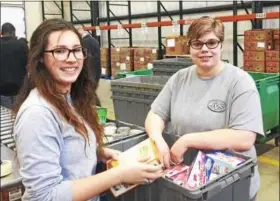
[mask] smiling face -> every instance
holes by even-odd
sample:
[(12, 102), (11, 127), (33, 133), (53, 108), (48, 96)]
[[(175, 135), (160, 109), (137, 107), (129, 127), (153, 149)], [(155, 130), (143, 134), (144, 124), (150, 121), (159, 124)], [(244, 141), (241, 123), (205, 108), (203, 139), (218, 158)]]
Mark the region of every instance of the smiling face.
[[(55, 31), (49, 35), (47, 44), (44, 55), (44, 63), (46, 67), (56, 82), (58, 88), (64, 92), (70, 90), (72, 85), (77, 79), (83, 67), (84, 57), (82, 47), (78, 36), (72, 31), (69, 30), (65, 31)], [(73, 50), (69, 55), (67, 59), (68, 54), (68, 50)], [(54, 52), (48, 52), (52, 50)]]
[(218, 65), (221, 57), (222, 49), (221, 42), (214, 32), (210, 32), (203, 35), (200, 38), (196, 39), (190, 41), (190, 53), (193, 61), (197, 66), (199, 68), (206, 70), (208, 70)]

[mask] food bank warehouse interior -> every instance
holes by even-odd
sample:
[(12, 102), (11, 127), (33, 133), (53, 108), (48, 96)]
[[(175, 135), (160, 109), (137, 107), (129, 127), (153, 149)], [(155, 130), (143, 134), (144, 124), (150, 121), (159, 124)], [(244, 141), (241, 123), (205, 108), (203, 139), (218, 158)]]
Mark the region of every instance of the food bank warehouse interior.
[(132, 1), (1, 1), (0, 95), (1, 184), (0, 200), (5, 201), (62, 201), (207, 201), (279, 201), (279, 126), (280, 6), (280, 1)]

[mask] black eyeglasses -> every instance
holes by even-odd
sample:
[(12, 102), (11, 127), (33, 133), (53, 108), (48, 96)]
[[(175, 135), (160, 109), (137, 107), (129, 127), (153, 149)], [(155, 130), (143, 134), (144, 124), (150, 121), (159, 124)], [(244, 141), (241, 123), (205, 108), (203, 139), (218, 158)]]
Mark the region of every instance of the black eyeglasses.
[(68, 59), (70, 55), (70, 54), (72, 51), (74, 55), (77, 60), (84, 60), (87, 56), (87, 49), (81, 47), (77, 47), (79, 48), (70, 49), (66, 48), (58, 48), (51, 50), (47, 50), (43, 52), (51, 53), (53, 53), (52, 54), (54, 58), (55, 59), (59, 61), (64, 61)]
[(221, 41), (213, 39), (212, 39), (208, 40), (208, 41), (204, 43), (198, 40), (190, 41), (190, 43), (189, 43), (192, 48), (198, 50), (199, 50), (205, 45), (206, 45), (208, 49), (214, 49), (218, 47), (218, 46), (221, 42)]

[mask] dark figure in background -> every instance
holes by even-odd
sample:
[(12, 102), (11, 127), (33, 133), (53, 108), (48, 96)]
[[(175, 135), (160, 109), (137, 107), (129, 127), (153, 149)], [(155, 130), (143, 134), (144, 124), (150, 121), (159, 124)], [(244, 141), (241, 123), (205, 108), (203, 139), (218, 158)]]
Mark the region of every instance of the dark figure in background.
[(0, 53), (0, 65), (1, 63), (0, 70), (0, 90), (1, 100), (0, 104), (5, 107), (10, 108), (13, 102), (14, 97), (19, 91), (23, 83), (24, 76), (26, 75), (26, 71), (28, 52), (28, 48), (27, 44), (17, 39), (15, 35), (16, 30), (14, 26), (10, 23), (4, 23), (2, 26), (2, 34), (0, 40), (1, 44)]
[(28, 44), (28, 42), (26, 38), (22, 37), (18, 39), (18, 40), (23, 42), (27, 44)]
[[(82, 37), (83, 46), (87, 49), (88, 53), (88, 61), (89, 65), (87, 66), (91, 67), (91, 70), (93, 74), (93, 78), (96, 82), (97, 84), (97, 86), (101, 76), (101, 70), (100, 51), (100, 46), (98, 41), (87, 32), (80, 28), (79, 31)], [(97, 100), (97, 105), (101, 107), (100, 100)]]

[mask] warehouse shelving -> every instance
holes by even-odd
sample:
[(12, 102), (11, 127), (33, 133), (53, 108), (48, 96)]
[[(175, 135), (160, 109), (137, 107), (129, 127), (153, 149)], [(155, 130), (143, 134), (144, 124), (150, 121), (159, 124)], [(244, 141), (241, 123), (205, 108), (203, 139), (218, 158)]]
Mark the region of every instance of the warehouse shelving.
[[(64, 2), (62, 1), (41, 1), (42, 10), (42, 14), (43, 20), (51, 18), (49, 16), (60, 18), (64, 18)], [(57, 7), (59, 12), (53, 13), (47, 13), (45, 12), (46, 8), (46, 6), (49, 4), (53, 4)]]
[[(164, 52), (164, 46), (162, 43), (162, 38), (164, 38), (162, 35), (161, 28), (165, 26), (172, 26), (172, 23), (174, 23), (172, 16), (179, 15), (179, 19), (177, 22), (180, 27), (180, 34), (183, 35), (183, 26), (191, 23), (191, 19), (183, 19), (183, 14), (206, 13), (213, 12), (226, 11), (233, 10), (233, 16), (218, 16), (217, 18), (222, 20), (224, 22), (233, 22), (233, 64), (238, 66), (238, 48), (243, 52), (243, 47), (238, 42), (237, 25), (238, 21), (245, 21), (250, 20), (252, 23), (252, 28), (262, 28), (262, 23), (261, 23), (263, 19), (274, 19), (279, 18), (279, 12), (269, 13), (262, 13), (263, 7), (276, 6), (280, 6), (280, 1), (258, 2), (253, 2), (235, 1), (231, 4), (215, 6), (201, 8), (183, 9), (183, 1), (178, 1), (179, 5), (179, 10), (168, 11), (163, 5), (161, 1), (157, 1), (157, 12), (141, 14), (131, 14), (120, 16), (110, 16), (108, 11), (109, 6), (107, 6), (107, 17), (101, 17), (97, 19), (99, 23), (107, 22), (107, 25), (98, 26), (98, 29), (102, 31), (108, 31), (108, 47), (110, 48), (113, 46), (111, 40), (111, 30), (117, 30), (121, 27), (125, 29), (141, 28), (142, 23), (130, 23), (131, 20), (136, 19), (155, 17), (157, 18), (157, 22), (150, 22), (146, 23), (146, 27), (158, 27), (158, 46), (159, 58), (163, 58)], [(120, 21), (122, 20), (129, 20), (128, 24), (111, 25), (111, 21)], [(238, 9), (244, 9), (247, 14), (245, 15), (237, 15)], [(90, 30), (95, 31), (96, 27), (97, 26), (84, 27), (85, 30)], [(171, 19), (168, 21), (162, 21), (161, 18), (167, 16)], [(91, 20), (81, 20), (80, 23), (89, 23)], [(251, 14), (249, 13), (248, 8), (251, 8), (253, 13)], [(106, 4), (111, 4), (110, 1), (106, 1)], [(110, 62), (109, 65), (110, 68)]]

